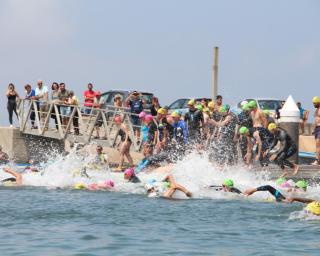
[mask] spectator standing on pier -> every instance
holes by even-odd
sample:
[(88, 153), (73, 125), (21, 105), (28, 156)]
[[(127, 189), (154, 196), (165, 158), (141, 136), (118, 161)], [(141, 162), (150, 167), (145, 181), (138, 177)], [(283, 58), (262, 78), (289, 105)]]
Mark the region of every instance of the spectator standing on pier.
[[(25, 99), (28, 100), (33, 100), (35, 96), (35, 91), (30, 84), (26, 84), (24, 88), (25, 88)], [(37, 129), (37, 127), (35, 125), (35, 112), (32, 101), (31, 103), (30, 101), (31, 112), (30, 115), (31, 125), (31, 129)]]
[(142, 98), (142, 94), (136, 91), (133, 91), (127, 98), (125, 101), (128, 106), (130, 107), (131, 115), (131, 120), (137, 141), (138, 145), (140, 142), (140, 135), (141, 123), (139, 118), (139, 114), (143, 111), (143, 105), (144, 103)]
[(8, 89), (6, 95), (8, 99), (7, 106), (7, 111), (8, 109), (10, 127), (12, 128), (13, 126), (13, 113), (15, 113), (18, 119), (17, 109), (16, 111), (17, 105), (17, 98), (19, 98), (19, 95), (15, 89), (15, 87), (11, 82), (8, 86)]
[(43, 85), (43, 82), (40, 78), (37, 82), (37, 87), (35, 91), (36, 96), (35, 97), (35, 98), (38, 102), (37, 106), (39, 107), (38, 111), (40, 111), (40, 122), (44, 125), (47, 114), (48, 92), (48, 90), (47, 86)]
[(299, 109), (300, 113), (300, 125), (301, 133), (304, 134), (305, 130), (305, 125), (308, 119), (309, 113), (309, 111), (304, 109), (301, 104), (301, 102), (298, 102), (297, 105)]
[[(51, 88), (51, 97), (52, 103), (59, 103), (59, 84), (55, 82), (53, 82)], [(51, 118), (54, 119), (56, 128), (58, 131), (58, 118), (60, 118), (60, 106), (57, 106), (58, 111), (58, 115), (56, 115), (55, 109), (53, 106), (51, 113)]]
[[(92, 114), (96, 116), (97, 115), (95, 126), (96, 134), (97, 135), (93, 138), (96, 139), (103, 139), (106, 137), (100, 137), (100, 127), (102, 127), (103, 123), (103, 116), (101, 115), (105, 114), (101, 111), (97, 110), (98, 111), (94, 110)], [(95, 97), (94, 101), (93, 106), (95, 109), (101, 109), (102, 105), (103, 105), (104, 101), (101, 96), (101, 92), (100, 91), (96, 91), (95, 93)]]
[(114, 107), (118, 108), (122, 108), (123, 107), (122, 96), (120, 94), (116, 94), (118, 95), (115, 95), (114, 100)]
[(157, 97), (152, 97), (152, 104), (150, 110), (152, 116), (157, 116), (158, 111), (161, 107), (159, 101)]
[(68, 103), (71, 107), (70, 108), (70, 114), (72, 114), (75, 108), (75, 113), (72, 119), (73, 123), (74, 133), (76, 135), (80, 135), (79, 130), (79, 116), (77, 108), (79, 104), (79, 100), (78, 99), (74, 93), (75, 92), (71, 90), (69, 93)]
[(94, 102), (96, 95), (95, 91), (93, 89), (93, 84), (89, 82), (87, 86), (88, 90), (84, 91), (84, 104), (85, 108), (84, 113), (88, 115), (92, 113), (91, 112)]
[(58, 99), (60, 104), (61, 104), (60, 108), (62, 123), (63, 128), (66, 129), (68, 122), (69, 122), (70, 108), (68, 105), (69, 95), (69, 91), (67, 90), (66, 89), (65, 83), (60, 83), (59, 88)]
[(315, 121), (315, 125), (314, 134), (316, 142), (316, 159), (313, 165), (315, 165), (319, 166), (320, 164), (320, 97), (317, 97), (317, 96), (313, 98), (313, 104), (316, 110), (315, 111), (314, 115)]

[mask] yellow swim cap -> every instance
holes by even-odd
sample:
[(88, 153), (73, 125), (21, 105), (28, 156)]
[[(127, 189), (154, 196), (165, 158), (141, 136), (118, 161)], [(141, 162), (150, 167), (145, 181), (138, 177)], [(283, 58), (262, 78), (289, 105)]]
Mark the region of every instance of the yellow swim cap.
[(86, 185), (82, 183), (78, 183), (74, 185), (74, 189), (79, 189), (79, 190), (87, 188), (86, 187)]
[(268, 126), (268, 130), (271, 131), (277, 128), (277, 125), (274, 123), (270, 123)]
[(307, 211), (315, 215), (320, 215), (320, 202), (315, 201), (310, 203), (309, 203), (306, 208)]
[(167, 114), (166, 113), (166, 110), (163, 108), (159, 108), (161, 109), (158, 109), (157, 113), (163, 115)]
[(316, 96), (314, 98), (313, 96), (312, 102), (315, 103), (320, 103), (320, 97)]
[(180, 115), (178, 113), (174, 111), (174, 112), (171, 113), (171, 117), (174, 117), (172, 118), (177, 117)]
[(203, 112), (209, 113), (207, 112), (210, 112), (209, 108), (205, 108), (204, 107)]
[(215, 106), (215, 105), (214, 101), (210, 101), (208, 104), (209, 109), (210, 108), (214, 108)]
[(188, 105), (193, 105), (191, 106), (195, 105), (195, 102), (192, 98), (190, 101), (189, 99)]

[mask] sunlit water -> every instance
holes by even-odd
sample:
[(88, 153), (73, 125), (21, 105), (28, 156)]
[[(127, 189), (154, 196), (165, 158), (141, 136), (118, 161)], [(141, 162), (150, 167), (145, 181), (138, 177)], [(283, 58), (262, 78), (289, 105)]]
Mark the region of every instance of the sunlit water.
[[(267, 173), (256, 173), (239, 168), (220, 170), (212, 166), (205, 156), (194, 154), (189, 156), (174, 168), (173, 174), (177, 181), (193, 192), (195, 199), (181, 200), (186, 198), (181, 194), (175, 195), (180, 200), (169, 200), (157, 198), (147, 198), (142, 183), (151, 178), (162, 179), (165, 174), (141, 174), (142, 185), (124, 183), (122, 174), (111, 173), (106, 170), (89, 170), (90, 179), (74, 175), (74, 171), (90, 160), (73, 153), (65, 158), (58, 158), (46, 167), (42, 173), (31, 173), (22, 175), (27, 187), (0, 187), (1, 198), (0, 247), (1, 255), (180, 255), (319, 255), (320, 243), (320, 220), (305, 213), (302, 204), (283, 204), (271, 202), (268, 194), (260, 192), (249, 198), (208, 189), (207, 185), (220, 185), (225, 178), (232, 178), (236, 186), (242, 190), (264, 184), (275, 184), (269, 180)], [(112, 178), (116, 183), (114, 191), (85, 191), (72, 189), (75, 183), (81, 182), (87, 184)], [(315, 186), (310, 188), (305, 197), (319, 198), (319, 188)], [(1, 178), (8, 177), (1, 171)]]

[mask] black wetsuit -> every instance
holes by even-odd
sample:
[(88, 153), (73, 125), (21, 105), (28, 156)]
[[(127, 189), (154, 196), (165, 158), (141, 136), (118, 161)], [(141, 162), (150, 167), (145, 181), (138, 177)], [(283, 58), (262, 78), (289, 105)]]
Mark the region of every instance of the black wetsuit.
[[(244, 126), (248, 128), (252, 128), (253, 126), (253, 122), (250, 113), (247, 111), (242, 111), (237, 117), (237, 123), (239, 126), (240, 127)], [(245, 136), (241, 136), (241, 138), (239, 142), (241, 152), (242, 156), (243, 159), (247, 153), (247, 137)]]
[[(264, 157), (263, 154), (270, 146), (274, 140), (274, 136), (271, 134), (269, 130), (263, 127), (252, 127), (254, 128), (249, 128), (249, 133), (250, 137), (254, 138), (253, 134), (257, 131), (258, 131), (261, 141), (261, 143), (262, 151), (259, 159), (261, 166), (267, 166), (269, 162), (268, 158)], [(258, 152), (258, 147), (257, 149), (257, 154)]]
[(275, 197), (276, 201), (280, 202), (281, 201), (285, 200), (287, 198), (281, 194), (280, 191), (279, 191), (273, 187), (269, 185), (263, 185), (265, 186), (261, 186), (257, 188), (257, 191), (267, 191)]
[(274, 148), (280, 140), (280, 148), (275, 153), (277, 156), (275, 160), (276, 165), (277, 164), (283, 169), (287, 166), (291, 168), (295, 167), (294, 166), (291, 162), (287, 160), (289, 158), (294, 155), (297, 151), (297, 147), (293, 140), (292, 139), (284, 129), (280, 128), (278, 128), (278, 132), (275, 134), (273, 142), (270, 146), (270, 150)]
[(128, 181), (132, 183), (140, 183), (141, 182), (139, 178), (136, 176), (132, 176)]
[[(232, 187), (229, 192), (238, 194), (242, 194), (242, 193), (239, 189)], [(217, 191), (221, 191), (225, 188), (222, 186), (210, 186), (210, 187), (215, 189)]]
[(188, 128), (188, 134), (189, 140), (187, 140), (191, 143), (198, 143), (201, 138), (201, 124), (203, 121), (203, 117), (202, 112), (196, 109), (194, 110), (190, 110), (185, 114), (185, 118), (184, 119), (187, 124)]
[[(126, 138), (126, 133), (123, 129), (119, 129), (118, 135), (120, 136), (122, 142), (125, 142)], [(127, 141), (131, 143), (132, 142), (129, 136), (128, 137)]]
[(156, 132), (158, 128), (157, 127), (157, 126), (154, 121), (153, 121), (149, 123), (148, 126), (147, 142), (148, 144), (152, 144), (154, 143), (155, 135)]

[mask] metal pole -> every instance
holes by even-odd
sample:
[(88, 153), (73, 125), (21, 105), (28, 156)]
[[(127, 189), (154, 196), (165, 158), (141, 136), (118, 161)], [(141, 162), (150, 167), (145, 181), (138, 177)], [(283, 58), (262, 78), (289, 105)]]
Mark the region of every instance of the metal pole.
[(212, 75), (212, 100), (215, 100), (218, 93), (218, 63), (219, 47), (214, 47), (213, 52), (213, 58)]

